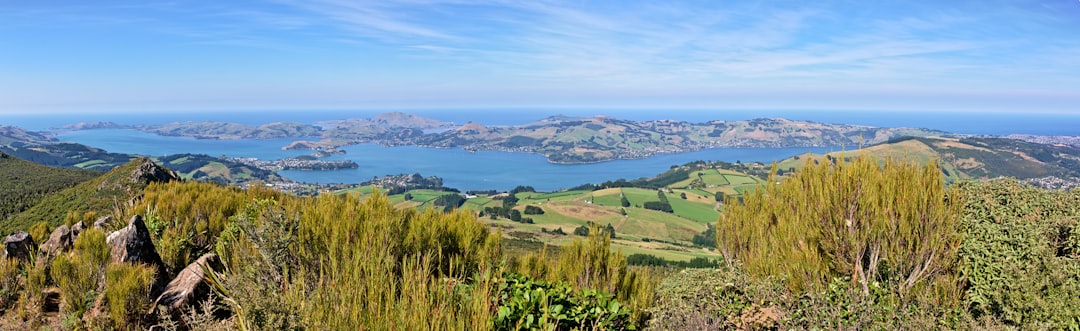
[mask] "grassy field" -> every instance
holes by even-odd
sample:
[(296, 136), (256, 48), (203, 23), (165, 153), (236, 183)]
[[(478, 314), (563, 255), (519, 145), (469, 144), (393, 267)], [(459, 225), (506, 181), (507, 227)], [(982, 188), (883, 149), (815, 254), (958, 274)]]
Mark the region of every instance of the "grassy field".
[[(522, 217), (531, 219), (533, 224), (517, 223), (501, 217), (480, 216), (480, 212), (489, 207), (502, 207), (504, 194), (474, 196), (466, 200), (461, 207), (473, 211), (481, 222), (500, 229), (506, 238), (551, 245), (564, 245), (576, 238), (573, 234), (575, 229), (591, 222), (600, 226), (610, 225), (615, 229), (617, 237), (612, 246), (628, 254), (651, 254), (667, 259), (685, 261), (695, 257), (718, 258), (717, 252), (693, 247), (690, 239), (706, 230), (708, 224), (716, 222), (719, 216), (716, 194), (737, 195), (757, 187), (764, 181), (753, 176), (723, 169), (697, 169), (690, 171), (690, 178), (670, 185), (663, 189), (673, 212), (669, 213), (641, 208), (646, 202), (659, 200), (658, 190), (643, 188), (610, 188), (593, 191), (521, 192), (516, 194), (518, 201), (514, 209), (522, 212)], [(400, 208), (433, 208), (433, 201), (441, 195), (457, 193), (420, 189), (408, 191), (413, 200), (405, 201), (403, 193), (389, 197)], [(545, 214), (527, 215), (523, 213), (526, 206), (536, 206), (543, 210)], [(347, 191), (370, 195), (372, 188), (366, 187)], [(624, 208), (620, 202), (624, 196), (631, 205)], [(557, 235), (550, 233), (559, 228), (568, 235)]]

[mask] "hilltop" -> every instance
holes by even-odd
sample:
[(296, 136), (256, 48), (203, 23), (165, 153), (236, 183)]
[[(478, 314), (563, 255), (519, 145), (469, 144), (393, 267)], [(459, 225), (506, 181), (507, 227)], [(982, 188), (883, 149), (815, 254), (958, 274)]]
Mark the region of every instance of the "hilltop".
[(985, 137), (944, 138), (940, 137), (906, 137), (867, 147), (856, 151), (831, 153), (827, 155), (816, 155), (806, 154), (793, 157), (779, 163), (778, 168), (790, 171), (801, 168), (808, 158), (817, 162), (826, 161), (831, 158), (848, 157), (863, 153), (879, 158), (889, 157), (924, 163), (939, 159), (941, 168), (948, 181), (952, 182), (963, 179), (988, 179), (998, 177), (1011, 177), (1031, 182), (1049, 188), (1067, 188), (1080, 184), (1080, 148), (1067, 145), (1050, 145), (1005, 138)]

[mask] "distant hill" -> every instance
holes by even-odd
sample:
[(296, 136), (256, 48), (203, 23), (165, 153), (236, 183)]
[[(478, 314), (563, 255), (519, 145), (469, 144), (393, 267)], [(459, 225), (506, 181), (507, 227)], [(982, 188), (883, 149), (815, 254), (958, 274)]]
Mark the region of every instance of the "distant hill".
[[(942, 170), (950, 181), (961, 179), (985, 179), (1003, 176), (1021, 179), (1032, 179), (1048, 177), (1065, 178), (1073, 178), (1080, 177), (1080, 148), (1062, 145), (1050, 145), (1005, 138), (972, 137), (958, 138), (924, 137), (907, 137), (868, 147), (855, 151), (829, 153), (828, 157), (852, 156), (856, 153), (867, 153), (881, 158), (888, 157), (925, 162), (940, 160)], [(780, 162), (778, 167), (782, 169), (799, 169), (810, 158), (819, 162), (825, 161), (826, 156), (804, 154)]]
[(0, 233), (6, 233), (14, 229), (25, 229), (36, 222), (43, 221), (54, 227), (64, 222), (64, 216), (72, 213), (80, 217), (89, 212), (99, 216), (109, 215), (119, 207), (126, 206), (151, 183), (179, 180), (179, 176), (173, 171), (158, 165), (146, 158), (138, 158), (126, 164), (94, 178), (83, 181), (74, 186), (50, 194), (42, 198), (33, 206), (5, 220), (0, 225)]
[(486, 126), (472, 122), (456, 127), (449, 123), (410, 114), (391, 112), (377, 115), (369, 119), (359, 118), (317, 122), (313, 125), (294, 123), (273, 123), (257, 126), (218, 122), (179, 122), (160, 125), (139, 126), (138, 130), (161, 135), (216, 139), (322, 138), (316, 141), (295, 141), (283, 149), (331, 149), (346, 145), (365, 143), (377, 143), (389, 146), (413, 145), (431, 147), (452, 147), (470, 150), (494, 150), (542, 154), (553, 163), (583, 163), (648, 157), (657, 154), (686, 152), (719, 147), (801, 147), (856, 146), (880, 143), (903, 136), (949, 136), (947, 132), (913, 128), (882, 128), (856, 125), (832, 124), (774, 118), (764, 118), (741, 121), (713, 121), (698, 123), (670, 120), (632, 121), (603, 116), (589, 117), (554, 116), (519, 126)]
[(55, 140), (41, 133), (27, 130), (13, 126), (0, 126), (0, 145), (25, 144), (30, 144), (48, 142), (54, 141)]
[(425, 135), (415, 142), (419, 145), (437, 147), (460, 147), (472, 150), (497, 150), (526, 152), (542, 154), (554, 163), (580, 163), (622, 159), (641, 158), (663, 153), (678, 153), (718, 147), (791, 147), (854, 146), (877, 143), (904, 136), (943, 136), (949, 133), (934, 130), (903, 128), (886, 128), (777, 119), (758, 119), (743, 121), (713, 121), (702, 123), (667, 120), (637, 122), (602, 116), (587, 118), (556, 116), (522, 126), (490, 127), (472, 123), (441, 133)]
[(284, 179), (273, 171), (261, 169), (227, 159), (200, 154), (176, 154), (152, 158), (163, 166), (175, 170), (180, 178), (204, 181), (211, 181), (223, 184), (238, 184), (256, 180), (267, 182), (280, 181)]
[(340, 120), (322, 121), (315, 124), (325, 128), (351, 127), (364, 126), (371, 126), (389, 128), (400, 128), (433, 129), (450, 127), (451, 124), (437, 120), (399, 112), (380, 113), (370, 119), (358, 118)]
[(91, 121), (89, 122), (81, 122), (62, 126), (55, 129), (66, 130), (85, 130), (108, 129), (128, 129), (132, 126), (118, 124), (113, 122), (103, 121)]
[(13, 215), (21, 212), (35, 205), (48, 195), (54, 192), (68, 188), (101, 175), (103, 172), (46, 166), (17, 158), (8, 154), (0, 153), (0, 221), (6, 220)]
[[(107, 171), (125, 164), (138, 157), (137, 155), (114, 153), (81, 144), (59, 141), (41, 133), (26, 130), (16, 127), (0, 127), (0, 153), (42, 165), (89, 170)], [(167, 167), (179, 170), (181, 177), (188, 179), (212, 181), (225, 184), (240, 184), (255, 180), (266, 182), (282, 181), (284, 179), (274, 172), (247, 165), (227, 159), (205, 155), (185, 154), (160, 156), (154, 159)], [(94, 122), (73, 126), (88, 129), (96, 126), (113, 127), (112, 122)], [(265, 125), (261, 128), (271, 128), (275, 125)]]
[(144, 126), (139, 127), (139, 130), (165, 136), (174, 136), (191, 137), (201, 139), (261, 139), (311, 137), (319, 135), (320, 129), (312, 125), (287, 122), (278, 122), (255, 126), (233, 123), (203, 121), (201, 122), (176, 122), (162, 125)]

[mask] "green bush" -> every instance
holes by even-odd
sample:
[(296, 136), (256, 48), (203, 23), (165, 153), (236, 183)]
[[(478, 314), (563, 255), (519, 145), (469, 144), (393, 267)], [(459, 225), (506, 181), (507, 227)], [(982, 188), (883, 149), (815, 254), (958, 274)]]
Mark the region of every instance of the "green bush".
[(957, 186), (966, 196), (967, 202), (962, 220), (965, 238), (960, 251), (961, 266), (968, 282), (963, 305), (975, 319), (987, 318), (1024, 329), (1080, 329), (1080, 280), (1080, 250), (1077, 250), (1078, 222), (1080, 215), (1080, 191), (1069, 192), (1041, 190), (1010, 179), (998, 179), (985, 183), (958, 182)]
[(800, 172), (780, 182), (773, 174), (763, 187), (747, 194), (743, 204), (728, 204), (716, 225), (718, 247), (728, 262), (739, 261), (748, 273), (757, 277), (781, 277), (796, 294), (805, 291), (820, 293), (825, 291), (832, 279), (845, 277), (861, 288), (860, 297), (870, 298), (872, 287), (880, 286), (906, 302), (913, 300), (952, 305), (959, 299), (960, 289), (955, 261), (961, 238), (958, 226), (960, 202), (945, 188), (943, 175), (934, 162), (924, 165), (886, 160), (882, 163), (864, 156), (850, 161), (840, 157), (836, 163), (813, 164), (808, 162)]
[(21, 263), (14, 259), (3, 259), (0, 263), (0, 315), (8, 311), (17, 301), (22, 287), (20, 283)]
[(155, 269), (141, 264), (111, 263), (106, 268), (106, 281), (105, 294), (109, 315), (117, 329), (134, 329), (141, 324), (139, 319), (150, 305), (150, 290), (154, 281)]
[[(845, 278), (833, 278), (822, 292), (796, 294), (779, 280), (769, 277), (754, 277), (737, 268), (686, 269), (668, 276), (658, 287), (656, 305), (650, 309), (654, 317), (650, 322), (651, 328), (662, 330), (834, 330), (958, 329), (968, 329), (980, 327), (963, 323), (958, 313), (948, 307), (923, 306), (898, 303), (884, 298), (893, 295), (884, 289), (876, 286), (872, 289), (870, 301), (861, 299), (861, 287)], [(986, 325), (991, 328), (999, 326)]]
[(528, 329), (561, 330), (584, 329), (616, 330), (637, 328), (632, 322), (630, 310), (622, 305), (610, 294), (593, 290), (575, 290), (566, 282), (548, 282), (531, 280), (520, 274), (506, 274), (503, 281), (499, 285), (499, 303), (493, 325), (497, 330)]
[(103, 278), (104, 265), (109, 258), (110, 251), (105, 241), (105, 234), (99, 229), (88, 229), (81, 233), (74, 244), (74, 250), (69, 254), (61, 254), (53, 262), (50, 274), (62, 291), (62, 300), (61, 311), (67, 314), (72, 314), (77, 317), (82, 315), (95, 299), (100, 283)]

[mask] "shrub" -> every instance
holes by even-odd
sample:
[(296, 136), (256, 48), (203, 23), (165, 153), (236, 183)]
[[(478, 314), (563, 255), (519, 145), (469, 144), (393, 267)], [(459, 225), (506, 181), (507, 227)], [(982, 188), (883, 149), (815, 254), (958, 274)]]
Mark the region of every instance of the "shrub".
[(71, 254), (60, 255), (54, 260), (51, 270), (52, 277), (60, 288), (62, 292), (61, 312), (72, 314), (76, 317), (81, 316), (96, 298), (100, 283), (103, 279), (105, 262), (109, 259), (109, 248), (105, 242), (105, 233), (98, 229), (88, 229), (81, 233), (74, 244), (74, 249)]
[(48, 222), (41, 221), (34, 224), (29, 228), (27, 232), (35, 242), (42, 243), (48, 239), (51, 234), (53, 230), (50, 226)]
[(654, 201), (648, 201), (644, 203), (643, 208), (660, 211), (669, 213), (673, 213), (673, 209), (668, 202)]
[(18, 299), (21, 290), (20, 281), (20, 273), (21, 265), (19, 261), (14, 259), (3, 259), (0, 263), (0, 316), (15, 304)]
[(958, 228), (960, 202), (955, 195), (945, 189), (943, 175), (934, 161), (924, 166), (890, 160), (881, 163), (868, 157), (858, 157), (849, 162), (837, 157), (837, 162), (818, 165), (807, 163), (800, 172), (777, 184), (774, 165), (773, 174), (763, 187), (747, 194), (743, 204), (728, 204), (716, 226), (718, 247), (728, 262), (740, 261), (749, 273), (757, 277), (777, 276), (787, 280), (787, 285), (797, 291), (824, 292), (832, 279), (846, 277), (859, 287), (862, 297), (869, 297), (873, 285), (878, 284), (903, 300), (926, 298), (949, 306), (958, 299), (960, 290), (955, 261), (961, 238)]
[(526, 205), (524, 209), (524, 214), (529, 215), (542, 215), (546, 212), (540, 207), (532, 205)]
[(43, 308), (44, 300), (42, 293), (49, 281), (49, 263), (43, 259), (32, 259), (32, 261), (26, 265), (26, 276), (24, 286), (18, 302), (17, 314), (20, 319), (25, 320), (37, 321), (41, 317)]
[(110, 263), (106, 268), (106, 281), (105, 294), (109, 315), (117, 329), (130, 329), (140, 324), (138, 319), (150, 304), (150, 289), (154, 280), (155, 272), (154, 268), (140, 264), (119, 263)]
[(519, 274), (505, 274), (498, 294), (501, 299), (496, 311), (494, 326), (496, 330), (527, 329), (549, 329), (560, 330), (583, 329), (614, 330), (632, 328), (631, 313), (629, 309), (622, 305), (610, 294), (592, 290), (575, 291), (570, 285), (563, 281), (549, 282), (531, 280)]
[(590, 230), (589, 226), (582, 225), (574, 229), (573, 233), (574, 235), (583, 236), (588, 236), (590, 232)]
[(955, 186), (966, 195), (967, 202), (962, 221), (965, 239), (960, 250), (961, 266), (968, 284), (963, 305), (975, 319), (987, 318), (1023, 329), (1080, 329), (1080, 312), (1074, 308), (1080, 306), (1080, 255), (1076, 240), (1080, 233), (1077, 220), (1080, 216), (1080, 191), (1066, 192), (1041, 190), (1010, 179), (998, 179), (985, 183), (960, 182)]

